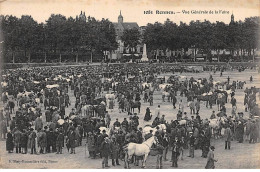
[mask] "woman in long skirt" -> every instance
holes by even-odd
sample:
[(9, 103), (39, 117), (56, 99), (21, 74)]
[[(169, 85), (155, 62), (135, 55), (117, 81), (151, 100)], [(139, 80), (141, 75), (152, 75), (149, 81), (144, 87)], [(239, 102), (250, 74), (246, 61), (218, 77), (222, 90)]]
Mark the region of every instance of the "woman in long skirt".
[(6, 146), (6, 151), (7, 149), (8, 153), (12, 153), (13, 151), (14, 146), (13, 137), (11, 133), (9, 132), (7, 133)]
[(214, 169), (215, 167), (214, 162), (218, 162), (216, 161), (218, 160), (214, 159), (214, 151), (215, 147), (213, 146), (212, 145), (209, 149), (208, 155), (207, 158), (207, 163), (205, 167), (205, 169)]

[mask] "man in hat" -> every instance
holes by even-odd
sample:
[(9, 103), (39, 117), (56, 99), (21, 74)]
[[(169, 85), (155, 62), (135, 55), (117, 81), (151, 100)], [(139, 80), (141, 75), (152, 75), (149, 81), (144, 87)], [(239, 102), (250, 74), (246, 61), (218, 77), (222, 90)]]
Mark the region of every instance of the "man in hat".
[(193, 132), (189, 132), (189, 156), (188, 157), (194, 158), (194, 149), (195, 139), (193, 135)]
[(238, 135), (238, 139), (239, 143), (243, 143), (244, 130), (244, 126), (242, 122), (240, 121), (239, 120), (238, 125), (236, 130)]
[(105, 116), (106, 127), (109, 128), (110, 126), (111, 118), (109, 113), (107, 112), (109, 111), (106, 111)]
[(231, 143), (232, 133), (229, 125), (227, 125), (227, 127), (224, 132), (225, 144), (225, 149), (230, 149), (231, 145)]
[(161, 119), (160, 120), (160, 124), (166, 124), (165, 115), (162, 115)]
[(115, 136), (113, 134), (111, 144), (111, 149), (112, 153), (111, 155), (112, 161), (112, 165), (115, 166), (115, 161), (116, 163), (116, 165), (120, 165), (119, 162), (119, 143), (117, 141)]
[(93, 132), (88, 132), (88, 135), (87, 142), (88, 140), (87, 145), (88, 143), (89, 158), (94, 158), (94, 160), (96, 155), (95, 154), (95, 147), (96, 143), (95, 142), (95, 138), (93, 134), (91, 133)]
[(174, 94), (173, 92), (172, 97), (173, 108), (176, 109), (177, 98), (176, 97)]
[(252, 122), (250, 117), (246, 123), (245, 129), (246, 127), (245, 134), (245, 141), (249, 141), (250, 139), (250, 134), (252, 127)]
[(179, 144), (178, 137), (175, 137), (175, 141), (173, 142), (172, 149), (172, 166), (170, 167), (178, 167), (177, 160), (178, 162), (178, 157), (180, 153), (179, 152), (179, 148), (180, 148)]
[(197, 100), (195, 104), (196, 110), (196, 114), (199, 114), (200, 108), (200, 100)]
[(111, 150), (111, 146), (109, 142), (109, 138), (107, 137), (105, 137), (105, 138), (101, 145), (101, 150), (103, 159), (102, 164), (102, 168), (109, 167), (108, 164), (108, 158), (112, 151)]
[(123, 122), (121, 124), (123, 128), (128, 129), (128, 122), (126, 118), (124, 118)]
[(193, 100), (189, 103), (190, 110), (190, 114), (195, 114), (195, 104)]
[(71, 126), (68, 133), (67, 142), (68, 148), (72, 149), (71, 150), (70, 154), (75, 154), (75, 150), (77, 137), (76, 135), (75, 128), (74, 126)]
[(250, 134), (250, 138), (249, 143), (257, 143), (257, 138), (259, 134), (258, 131), (259, 133), (259, 127), (258, 127), (256, 122), (255, 119), (251, 121), (253, 122), (252, 125)]
[(75, 109), (73, 107), (72, 110), (69, 114), (69, 118), (70, 117), (74, 115), (75, 115)]
[(137, 139), (138, 139), (137, 143), (141, 143), (139, 144), (143, 143), (142, 129), (142, 127), (139, 127), (139, 129), (136, 134), (137, 135)]
[(35, 133), (33, 128), (30, 128), (30, 133), (28, 139), (29, 137), (28, 143), (30, 149), (31, 147), (31, 154), (34, 154), (32, 153), (36, 154), (36, 140), (37, 136), (36, 133)]
[(39, 132), (37, 134), (38, 147), (40, 147), (40, 151), (39, 152), (40, 154), (44, 154), (46, 152), (47, 140), (46, 133), (42, 130), (44, 129), (39, 129)]
[(118, 118), (116, 118), (116, 120), (113, 125), (115, 127), (120, 127), (121, 124), (120, 123), (118, 120)]
[(167, 134), (165, 133), (162, 140), (162, 146), (164, 147), (163, 154), (163, 160), (166, 161), (168, 160), (167, 157), (168, 148), (169, 144), (169, 139)]
[(188, 120), (187, 112), (184, 112), (184, 117), (183, 118), (184, 120)]
[(158, 105), (158, 106), (155, 110), (155, 117), (158, 117), (160, 120), (160, 105)]
[(64, 146), (64, 135), (61, 129), (59, 130), (58, 131), (58, 135), (56, 140), (56, 144), (57, 152), (56, 154), (62, 154), (62, 149)]
[(215, 119), (216, 118), (215, 111), (212, 111), (212, 113), (210, 117), (210, 119)]

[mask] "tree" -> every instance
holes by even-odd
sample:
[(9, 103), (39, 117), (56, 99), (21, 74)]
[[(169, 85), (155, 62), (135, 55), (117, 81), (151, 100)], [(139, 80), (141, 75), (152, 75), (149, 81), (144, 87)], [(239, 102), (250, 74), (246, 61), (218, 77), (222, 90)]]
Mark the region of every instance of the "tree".
[(132, 29), (128, 29), (124, 30), (123, 34), (121, 38), (124, 43), (124, 46), (128, 48), (132, 54), (132, 61), (133, 59), (133, 55), (135, 51), (136, 47), (140, 42), (139, 39), (140, 41), (140, 36), (141, 36), (138, 30), (139, 29), (134, 28)]
[[(3, 54), (6, 55), (9, 50), (12, 54), (12, 61), (14, 64), (15, 60), (15, 56), (14, 54), (16, 50), (20, 49), (19, 44), (17, 40), (17, 39), (19, 35), (19, 27), (17, 27), (18, 25), (19, 20), (17, 17), (10, 15), (6, 15), (8, 16), (1, 16), (1, 24), (3, 35)], [(9, 59), (5, 59), (5, 61), (10, 61)]]
[[(28, 59), (28, 62), (30, 62), (31, 57), (31, 53), (35, 48), (35, 44), (36, 46), (37, 42), (36, 38), (39, 33), (36, 32), (37, 30), (38, 23), (30, 16), (26, 15), (26, 16), (23, 15), (19, 21), (18, 24), (19, 31), (19, 35), (17, 39), (19, 46), (24, 52), (25, 58), (27, 55)], [(28, 55), (27, 53), (28, 51)]]
[(61, 52), (63, 51), (67, 41), (66, 42), (67, 35), (65, 27), (66, 25), (66, 17), (62, 15), (56, 15), (52, 14), (48, 20), (46, 22), (46, 36), (47, 46), (50, 52), (54, 52), (56, 54), (57, 50), (58, 51), (60, 55), (60, 60), (61, 58)]

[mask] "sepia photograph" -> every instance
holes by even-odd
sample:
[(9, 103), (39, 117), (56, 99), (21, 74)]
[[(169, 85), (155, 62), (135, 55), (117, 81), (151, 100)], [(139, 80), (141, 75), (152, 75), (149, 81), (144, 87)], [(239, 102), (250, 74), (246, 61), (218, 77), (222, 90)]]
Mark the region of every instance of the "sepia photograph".
[(0, 159), (0, 169), (163, 169), (260, 169), (260, 2), (255, 0), (82, 0), (0, 0)]

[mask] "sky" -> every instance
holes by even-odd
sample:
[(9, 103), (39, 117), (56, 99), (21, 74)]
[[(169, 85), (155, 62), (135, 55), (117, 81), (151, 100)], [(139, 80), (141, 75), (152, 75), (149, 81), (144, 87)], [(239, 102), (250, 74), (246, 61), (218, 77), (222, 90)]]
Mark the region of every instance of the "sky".
[[(178, 24), (182, 21), (183, 22), (188, 23), (192, 20), (204, 20), (206, 19), (212, 22), (221, 21), (228, 23), (230, 22), (230, 17), (233, 12), (236, 21), (243, 20), (248, 17), (255, 16), (260, 16), (260, 0), (192, 0), (194, 1), (186, 0), (114, 0), (0, 0), (0, 14), (5, 15), (14, 15), (20, 18), (23, 15), (31, 15), (37, 22), (44, 22), (49, 18), (51, 14), (61, 14), (67, 17), (71, 16), (74, 18), (82, 11), (86, 12), (86, 16), (92, 16), (99, 20), (103, 18), (108, 18), (111, 22), (116, 22), (121, 9), (124, 18), (124, 22), (137, 22), (139, 26), (144, 26), (148, 23), (160, 22), (162, 23), (168, 18), (172, 21)], [(213, 14), (191, 14), (191, 10), (204, 10), (208, 11), (212, 10)], [(163, 11), (172, 11), (176, 14), (155, 14), (156, 10)], [(144, 11), (149, 11), (147, 10), (153, 11), (153, 14), (144, 14)], [(220, 10), (227, 12), (217, 14), (214, 12)], [(183, 14), (183, 10), (190, 13)]]

